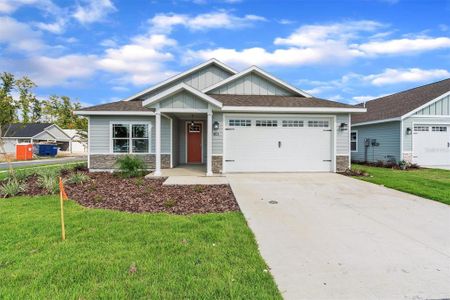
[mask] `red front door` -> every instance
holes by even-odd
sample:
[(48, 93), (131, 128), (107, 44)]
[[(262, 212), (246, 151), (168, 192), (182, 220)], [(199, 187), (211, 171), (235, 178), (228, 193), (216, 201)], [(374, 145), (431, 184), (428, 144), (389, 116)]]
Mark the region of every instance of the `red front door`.
[(187, 163), (202, 163), (202, 123), (193, 123), (193, 125), (190, 121), (187, 125)]

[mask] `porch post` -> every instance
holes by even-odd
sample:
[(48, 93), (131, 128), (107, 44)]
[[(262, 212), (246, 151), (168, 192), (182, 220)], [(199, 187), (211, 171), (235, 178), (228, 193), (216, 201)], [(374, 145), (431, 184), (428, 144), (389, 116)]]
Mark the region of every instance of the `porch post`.
[(207, 176), (211, 176), (213, 175), (212, 170), (212, 105), (208, 103), (207, 123), (207, 170), (206, 174)]
[(155, 167), (154, 176), (161, 176), (161, 118), (160, 107), (159, 102), (156, 106), (155, 115), (155, 121), (156, 125), (155, 134)]

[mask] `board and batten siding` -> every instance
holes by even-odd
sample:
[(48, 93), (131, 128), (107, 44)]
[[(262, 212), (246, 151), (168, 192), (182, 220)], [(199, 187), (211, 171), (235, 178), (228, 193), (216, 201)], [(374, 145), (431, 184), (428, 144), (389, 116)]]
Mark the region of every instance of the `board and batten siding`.
[[(348, 114), (337, 114), (336, 117), (336, 155), (349, 155), (350, 148), (349, 141), (350, 128), (349, 123), (350, 125), (350, 119)], [(339, 130), (339, 127), (341, 123), (343, 123), (347, 124), (347, 130), (342, 130), (344, 131)]]
[(159, 103), (161, 108), (171, 108), (194, 109), (207, 109), (209, 104), (197, 96), (190, 93), (186, 91), (182, 91), (165, 99)]
[(150, 98), (150, 97), (155, 95), (162, 91), (181, 83), (184, 83), (198, 90), (202, 90), (219, 82), (231, 76), (232, 74), (214, 65), (209, 66), (204, 68), (185, 77), (175, 81), (161, 88), (153, 90), (145, 95), (144, 99)]
[(396, 121), (390, 122), (359, 126), (352, 126), (352, 131), (358, 131), (357, 152), (351, 152), (352, 161), (365, 161), (365, 147), (364, 143), (365, 139), (376, 139), (380, 146), (374, 146), (370, 145), (367, 149), (367, 161), (371, 162), (382, 161), (388, 161), (390, 157), (395, 158), (396, 162), (400, 160), (400, 121)]
[(244, 76), (208, 92), (208, 94), (217, 94), (252, 95), (272, 95), (289, 96), (293, 94), (285, 89), (252, 72)]
[[(143, 122), (150, 123), (150, 141), (151, 147), (150, 149), (151, 153), (155, 153), (155, 117), (151, 116), (90, 116), (89, 121), (89, 146), (91, 154), (106, 154), (110, 153), (110, 146), (111, 136), (110, 125), (112, 121), (117, 122)], [(170, 120), (162, 115), (161, 120), (161, 153), (165, 153), (170, 154), (171, 150), (170, 147), (171, 143)]]
[(450, 116), (450, 95), (449, 95), (445, 97), (436, 102), (431, 104), (415, 113), (415, 115), (432, 115), (436, 116), (440, 115), (445, 116)]

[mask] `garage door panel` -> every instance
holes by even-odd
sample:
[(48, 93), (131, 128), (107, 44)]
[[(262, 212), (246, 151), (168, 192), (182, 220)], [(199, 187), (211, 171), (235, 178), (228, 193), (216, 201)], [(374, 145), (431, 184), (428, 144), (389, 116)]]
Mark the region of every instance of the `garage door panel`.
[[(225, 133), (225, 168), (227, 172), (284, 172), (307, 171), (332, 171), (331, 156), (331, 142), (332, 133), (328, 128), (316, 127), (307, 127), (307, 119), (303, 118), (276, 118), (270, 117), (266, 119), (279, 122), (277, 127), (255, 127), (256, 121), (265, 118), (251, 117), (247, 118), (252, 120), (252, 127), (228, 127)], [(282, 122), (287, 119), (299, 121), (303, 121), (304, 127), (283, 127)], [(246, 117), (238, 117), (241, 119)], [(330, 119), (326, 118), (330, 123)], [(298, 126), (299, 122), (295, 123)]]
[(413, 162), (422, 165), (433, 165), (437, 166), (442, 165), (450, 165), (450, 126), (445, 124), (421, 124), (414, 126), (413, 137)]

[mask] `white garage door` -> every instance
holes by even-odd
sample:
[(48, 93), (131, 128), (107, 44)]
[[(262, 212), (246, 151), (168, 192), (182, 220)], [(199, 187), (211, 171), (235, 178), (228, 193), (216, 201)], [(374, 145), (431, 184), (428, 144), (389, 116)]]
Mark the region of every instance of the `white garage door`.
[(446, 124), (438, 125), (433, 124), (431, 125), (416, 125), (414, 126), (413, 139), (413, 162), (423, 166), (429, 166), (450, 165), (450, 125), (444, 125)]
[(294, 117), (265, 117), (245, 116), (231, 117), (225, 119), (225, 172), (286, 172), (309, 171), (332, 171), (332, 118)]

